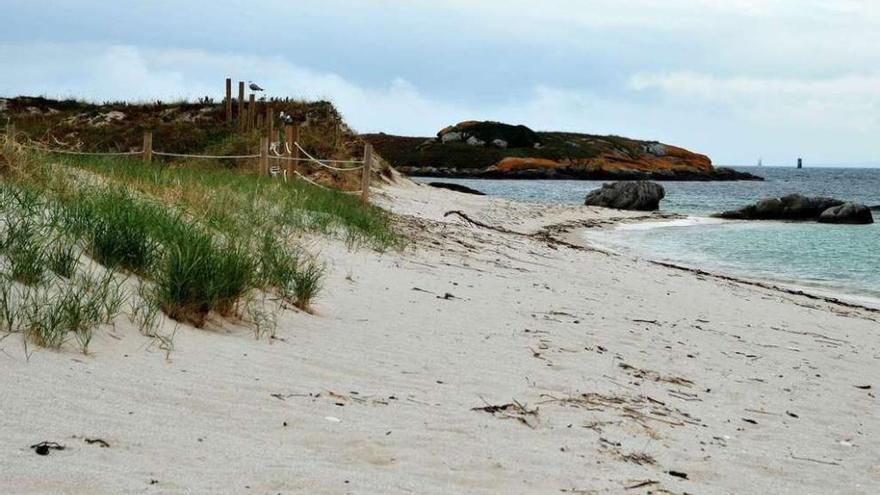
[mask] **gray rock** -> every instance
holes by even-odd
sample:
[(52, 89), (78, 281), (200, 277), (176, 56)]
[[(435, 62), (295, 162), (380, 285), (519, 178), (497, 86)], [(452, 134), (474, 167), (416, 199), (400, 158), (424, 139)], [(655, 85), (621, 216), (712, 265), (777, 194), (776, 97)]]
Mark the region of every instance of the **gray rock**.
[(871, 224), (874, 222), (871, 210), (865, 205), (849, 202), (830, 208), (822, 212), (818, 220), (821, 223), (846, 224)]
[(661, 157), (666, 156), (666, 146), (661, 143), (658, 142), (654, 143), (650, 143), (645, 146), (645, 151), (650, 154), (656, 156)]
[(714, 216), (721, 218), (751, 220), (818, 220), (821, 214), (830, 208), (842, 205), (843, 201), (831, 198), (821, 197), (808, 197), (798, 194), (792, 194), (779, 198), (769, 198), (763, 199), (753, 205), (747, 206), (741, 209), (723, 212)]
[(475, 146), (482, 146), (486, 144), (485, 141), (482, 140), (475, 136), (471, 136), (467, 138), (466, 142), (468, 145)]
[(589, 206), (599, 206), (627, 210), (650, 211), (659, 209), (659, 201), (665, 197), (665, 190), (661, 185), (648, 181), (633, 181), (629, 182), (616, 182), (612, 184), (605, 184), (599, 189), (589, 192), (584, 203)]
[(497, 148), (502, 149), (507, 149), (508, 146), (508, 142), (502, 139), (495, 139), (492, 141), (492, 145)]
[(458, 142), (462, 140), (463, 134), (460, 132), (448, 132), (440, 136), (441, 143), (445, 144), (451, 142)]

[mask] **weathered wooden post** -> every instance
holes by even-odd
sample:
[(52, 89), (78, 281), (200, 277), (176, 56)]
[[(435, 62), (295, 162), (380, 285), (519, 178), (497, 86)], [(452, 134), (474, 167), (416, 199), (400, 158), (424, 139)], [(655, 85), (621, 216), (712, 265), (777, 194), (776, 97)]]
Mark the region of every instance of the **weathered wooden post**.
[(231, 78), (226, 78), (225, 85), (225, 101), (226, 121), (227, 125), (230, 125), (232, 121), (232, 82)]
[(153, 150), (153, 136), (151, 131), (145, 131), (143, 137), (143, 147), (142, 154), (144, 163), (148, 164), (152, 162)]
[(372, 164), (372, 160), (373, 150), (371, 145), (367, 143), (364, 150), (364, 161), (362, 173), (362, 190), (361, 199), (363, 204), (365, 205), (369, 203), (369, 192)]
[(291, 157), (293, 153), (293, 146), (294, 126), (288, 124), (284, 126), (285, 134), (285, 148), (284, 153), (286, 157)]
[(240, 132), (245, 130), (246, 122), (244, 111), (245, 87), (243, 81), (239, 81), (238, 94), (238, 108), (239, 128)]
[[(289, 125), (285, 125), (285, 140), (284, 156), (292, 159), (295, 146), (294, 145), (295, 126), (287, 124)], [(287, 159), (285, 168), (287, 176), (289, 180), (293, 179), (295, 162)]]
[(269, 139), (266, 137), (261, 137), (260, 151), (259, 174), (262, 175), (268, 175), (269, 167)]
[(292, 126), (292, 131), (293, 131), (292, 135), (291, 148), (294, 158), (299, 159), (300, 157), (300, 153), (298, 143), (299, 138), (300, 124), (296, 124)]
[(248, 118), (247, 131), (250, 132), (254, 131), (255, 127), (256, 113), (256, 105), (255, 94), (251, 93), (249, 97), (248, 110)]
[(274, 124), (274, 107), (271, 103), (266, 106), (266, 119), (269, 141), (270, 139), (270, 146), (276, 139)]

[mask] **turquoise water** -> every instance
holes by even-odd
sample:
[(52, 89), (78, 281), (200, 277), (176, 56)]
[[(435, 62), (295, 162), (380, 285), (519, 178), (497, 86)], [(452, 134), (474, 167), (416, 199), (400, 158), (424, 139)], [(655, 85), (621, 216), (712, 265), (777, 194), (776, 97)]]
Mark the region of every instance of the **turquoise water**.
[[(771, 167), (745, 167), (741, 169), (766, 177), (765, 182), (662, 182), (668, 194), (661, 204), (662, 210), (692, 215), (692, 219), (647, 227), (643, 225), (588, 234), (589, 240), (655, 259), (661, 259), (736, 275), (772, 280), (817, 289), (821, 292), (842, 297), (852, 296), (880, 299), (880, 224), (865, 226), (824, 225), (811, 223), (718, 221), (706, 218), (709, 214), (746, 205), (764, 197), (779, 196), (796, 192), (808, 195), (822, 195), (857, 201), (870, 205), (880, 205), (880, 169), (810, 168), (801, 170)], [(581, 203), (587, 192), (600, 186), (602, 182), (584, 181), (541, 181), (444, 179), (478, 189), (490, 195), (525, 201)], [(875, 212), (875, 219), (880, 221), (880, 213)]]

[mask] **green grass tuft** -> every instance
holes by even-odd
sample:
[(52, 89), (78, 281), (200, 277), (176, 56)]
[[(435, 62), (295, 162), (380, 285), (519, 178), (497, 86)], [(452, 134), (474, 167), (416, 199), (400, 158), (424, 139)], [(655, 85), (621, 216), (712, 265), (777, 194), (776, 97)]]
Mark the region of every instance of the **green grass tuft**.
[(183, 230), (167, 245), (164, 263), (157, 277), (156, 296), (163, 311), (173, 319), (202, 327), (210, 311), (216, 311), (222, 315), (232, 315), (238, 301), (251, 286), (254, 268), (250, 253), (246, 246), (232, 242), (221, 243), (194, 227), (189, 230)]
[(156, 260), (159, 244), (155, 235), (157, 227), (161, 224), (163, 214), (157, 207), (143, 202), (135, 201), (129, 193), (104, 190), (96, 190), (79, 196), (83, 207), (78, 212), (83, 215), (82, 224), (86, 229), (86, 241), (93, 258), (109, 268), (121, 268), (137, 273), (146, 273)]

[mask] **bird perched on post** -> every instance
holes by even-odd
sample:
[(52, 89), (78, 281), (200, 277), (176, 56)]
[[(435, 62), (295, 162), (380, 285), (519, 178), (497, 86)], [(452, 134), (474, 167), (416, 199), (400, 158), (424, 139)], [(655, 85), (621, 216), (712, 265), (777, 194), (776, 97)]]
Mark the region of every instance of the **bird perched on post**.
[(264, 89), (259, 86), (251, 81), (249, 81), (249, 88), (253, 91), (264, 91)]

